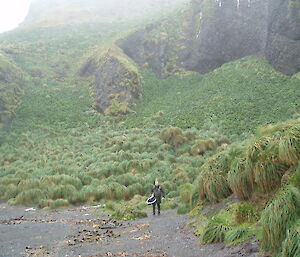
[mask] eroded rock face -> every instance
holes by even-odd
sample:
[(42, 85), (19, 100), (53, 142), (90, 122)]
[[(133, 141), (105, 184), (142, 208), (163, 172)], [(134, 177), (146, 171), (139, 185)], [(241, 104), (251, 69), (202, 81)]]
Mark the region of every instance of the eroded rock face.
[[(300, 71), (300, 2), (296, 0), (192, 0), (185, 10), (185, 14), (177, 40), (177, 66), (189, 70), (205, 73), (212, 71), (225, 63), (251, 55), (265, 57), (274, 68), (286, 74), (293, 74)], [(167, 35), (153, 41), (149, 35), (160, 25), (153, 25), (136, 32), (118, 43), (122, 50), (142, 67), (147, 66), (160, 77), (167, 76), (166, 68), (169, 62), (167, 53), (170, 49), (170, 43)]]
[(286, 74), (292, 74), (296, 73), (300, 71), (300, 0), (273, 0), (269, 2), (268, 33), (268, 38), (266, 43), (266, 47), (265, 54), (268, 61), (278, 70)]
[[(193, 12), (192, 19), (186, 28), (183, 28), (183, 33), (190, 36), (188, 41), (183, 40), (184, 47), (178, 52), (179, 60), (179, 65), (185, 69), (197, 71), (201, 73), (207, 73), (227, 62), (235, 60), (248, 55), (263, 55), (267, 33), (267, 14), (266, 10), (267, 6), (266, 0), (254, 3), (248, 8), (248, 1), (241, 0), (239, 6), (237, 6), (237, 0), (218, 1), (214, 1), (198, 1), (198, 4), (203, 7), (197, 12), (197, 10)], [(209, 13), (205, 13), (205, 10), (210, 8)]]
[(197, 71), (201, 73), (207, 73), (227, 62), (249, 55), (265, 56), (270, 64), (280, 71), (287, 74), (292, 74), (300, 71), (300, 43), (299, 39), (300, 29), (300, 24), (299, 7), (290, 5), (288, 0), (219, 0), (215, 1), (207, 0), (198, 0), (196, 4), (202, 7), (198, 10), (194, 9), (188, 25), (183, 31), (187, 40), (183, 40), (184, 47), (178, 52), (179, 60), (178, 65), (186, 69)]
[(157, 40), (158, 39), (153, 39), (148, 35), (153, 32), (158, 26), (154, 25), (150, 25), (144, 29), (136, 32), (124, 39), (119, 41), (118, 44), (128, 56), (134, 60), (140, 67), (150, 68), (157, 76), (163, 78), (166, 76), (165, 69), (168, 59), (166, 54), (168, 46), (168, 37), (161, 37)]
[(79, 75), (84, 76), (94, 76), (93, 80), (94, 80), (92, 87), (91, 94), (94, 100), (94, 108), (103, 113), (109, 115), (115, 115), (128, 113), (135, 100), (139, 97), (141, 85), (138, 70), (129, 58), (120, 51), (112, 49), (109, 49), (102, 52), (100, 56), (94, 56), (94, 58), (89, 58), (79, 71)]

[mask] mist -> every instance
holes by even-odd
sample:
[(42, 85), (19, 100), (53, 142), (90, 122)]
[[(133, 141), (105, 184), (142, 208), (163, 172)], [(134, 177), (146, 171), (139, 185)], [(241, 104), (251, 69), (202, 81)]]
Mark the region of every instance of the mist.
[(24, 19), (28, 12), (31, 0), (13, 0), (9, 1), (5, 0), (0, 2), (0, 33), (6, 31), (13, 29), (19, 25)]
[(155, 16), (160, 11), (166, 11), (171, 7), (175, 6), (181, 3), (187, 2), (187, 0), (97, 0), (37, 0), (33, 0), (28, 14), (25, 20), (25, 25), (51, 26), (54, 25), (71, 24), (105, 22), (125, 21), (148, 18)]

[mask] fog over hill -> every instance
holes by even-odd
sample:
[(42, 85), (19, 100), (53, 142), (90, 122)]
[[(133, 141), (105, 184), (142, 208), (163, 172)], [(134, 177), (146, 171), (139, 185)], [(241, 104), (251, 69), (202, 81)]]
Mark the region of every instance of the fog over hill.
[(163, 9), (167, 9), (180, 3), (187, 2), (186, 0), (33, 0), (28, 14), (23, 24), (26, 26), (30, 25), (46, 27), (51, 26), (67, 24), (77, 24), (89, 22), (91, 23), (98, 22), (110, 22), (126, 20), (132, 20), (142, 18), (146, 16), (150, 17), (156, 14)]

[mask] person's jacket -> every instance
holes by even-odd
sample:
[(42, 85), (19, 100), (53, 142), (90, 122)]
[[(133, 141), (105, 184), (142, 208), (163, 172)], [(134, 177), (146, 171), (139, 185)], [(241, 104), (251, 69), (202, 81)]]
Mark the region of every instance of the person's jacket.
[(164, 197), (165, 197), (165, 193), (162, 187), (160, 185), (158, 186), (154, 186), (152, 189), (152, 193), (156, 199), (157, 203), (161, 203), (161, 198)]

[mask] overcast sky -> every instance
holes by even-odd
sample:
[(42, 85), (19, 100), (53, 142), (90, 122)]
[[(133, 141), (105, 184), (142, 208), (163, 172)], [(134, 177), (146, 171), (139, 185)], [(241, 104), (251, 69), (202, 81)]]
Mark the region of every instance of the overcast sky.
[(28, 11), (28, 10), (31, 0), (0, 0), (0, 33), (9, 30), (16, 28), (24, 19)]

